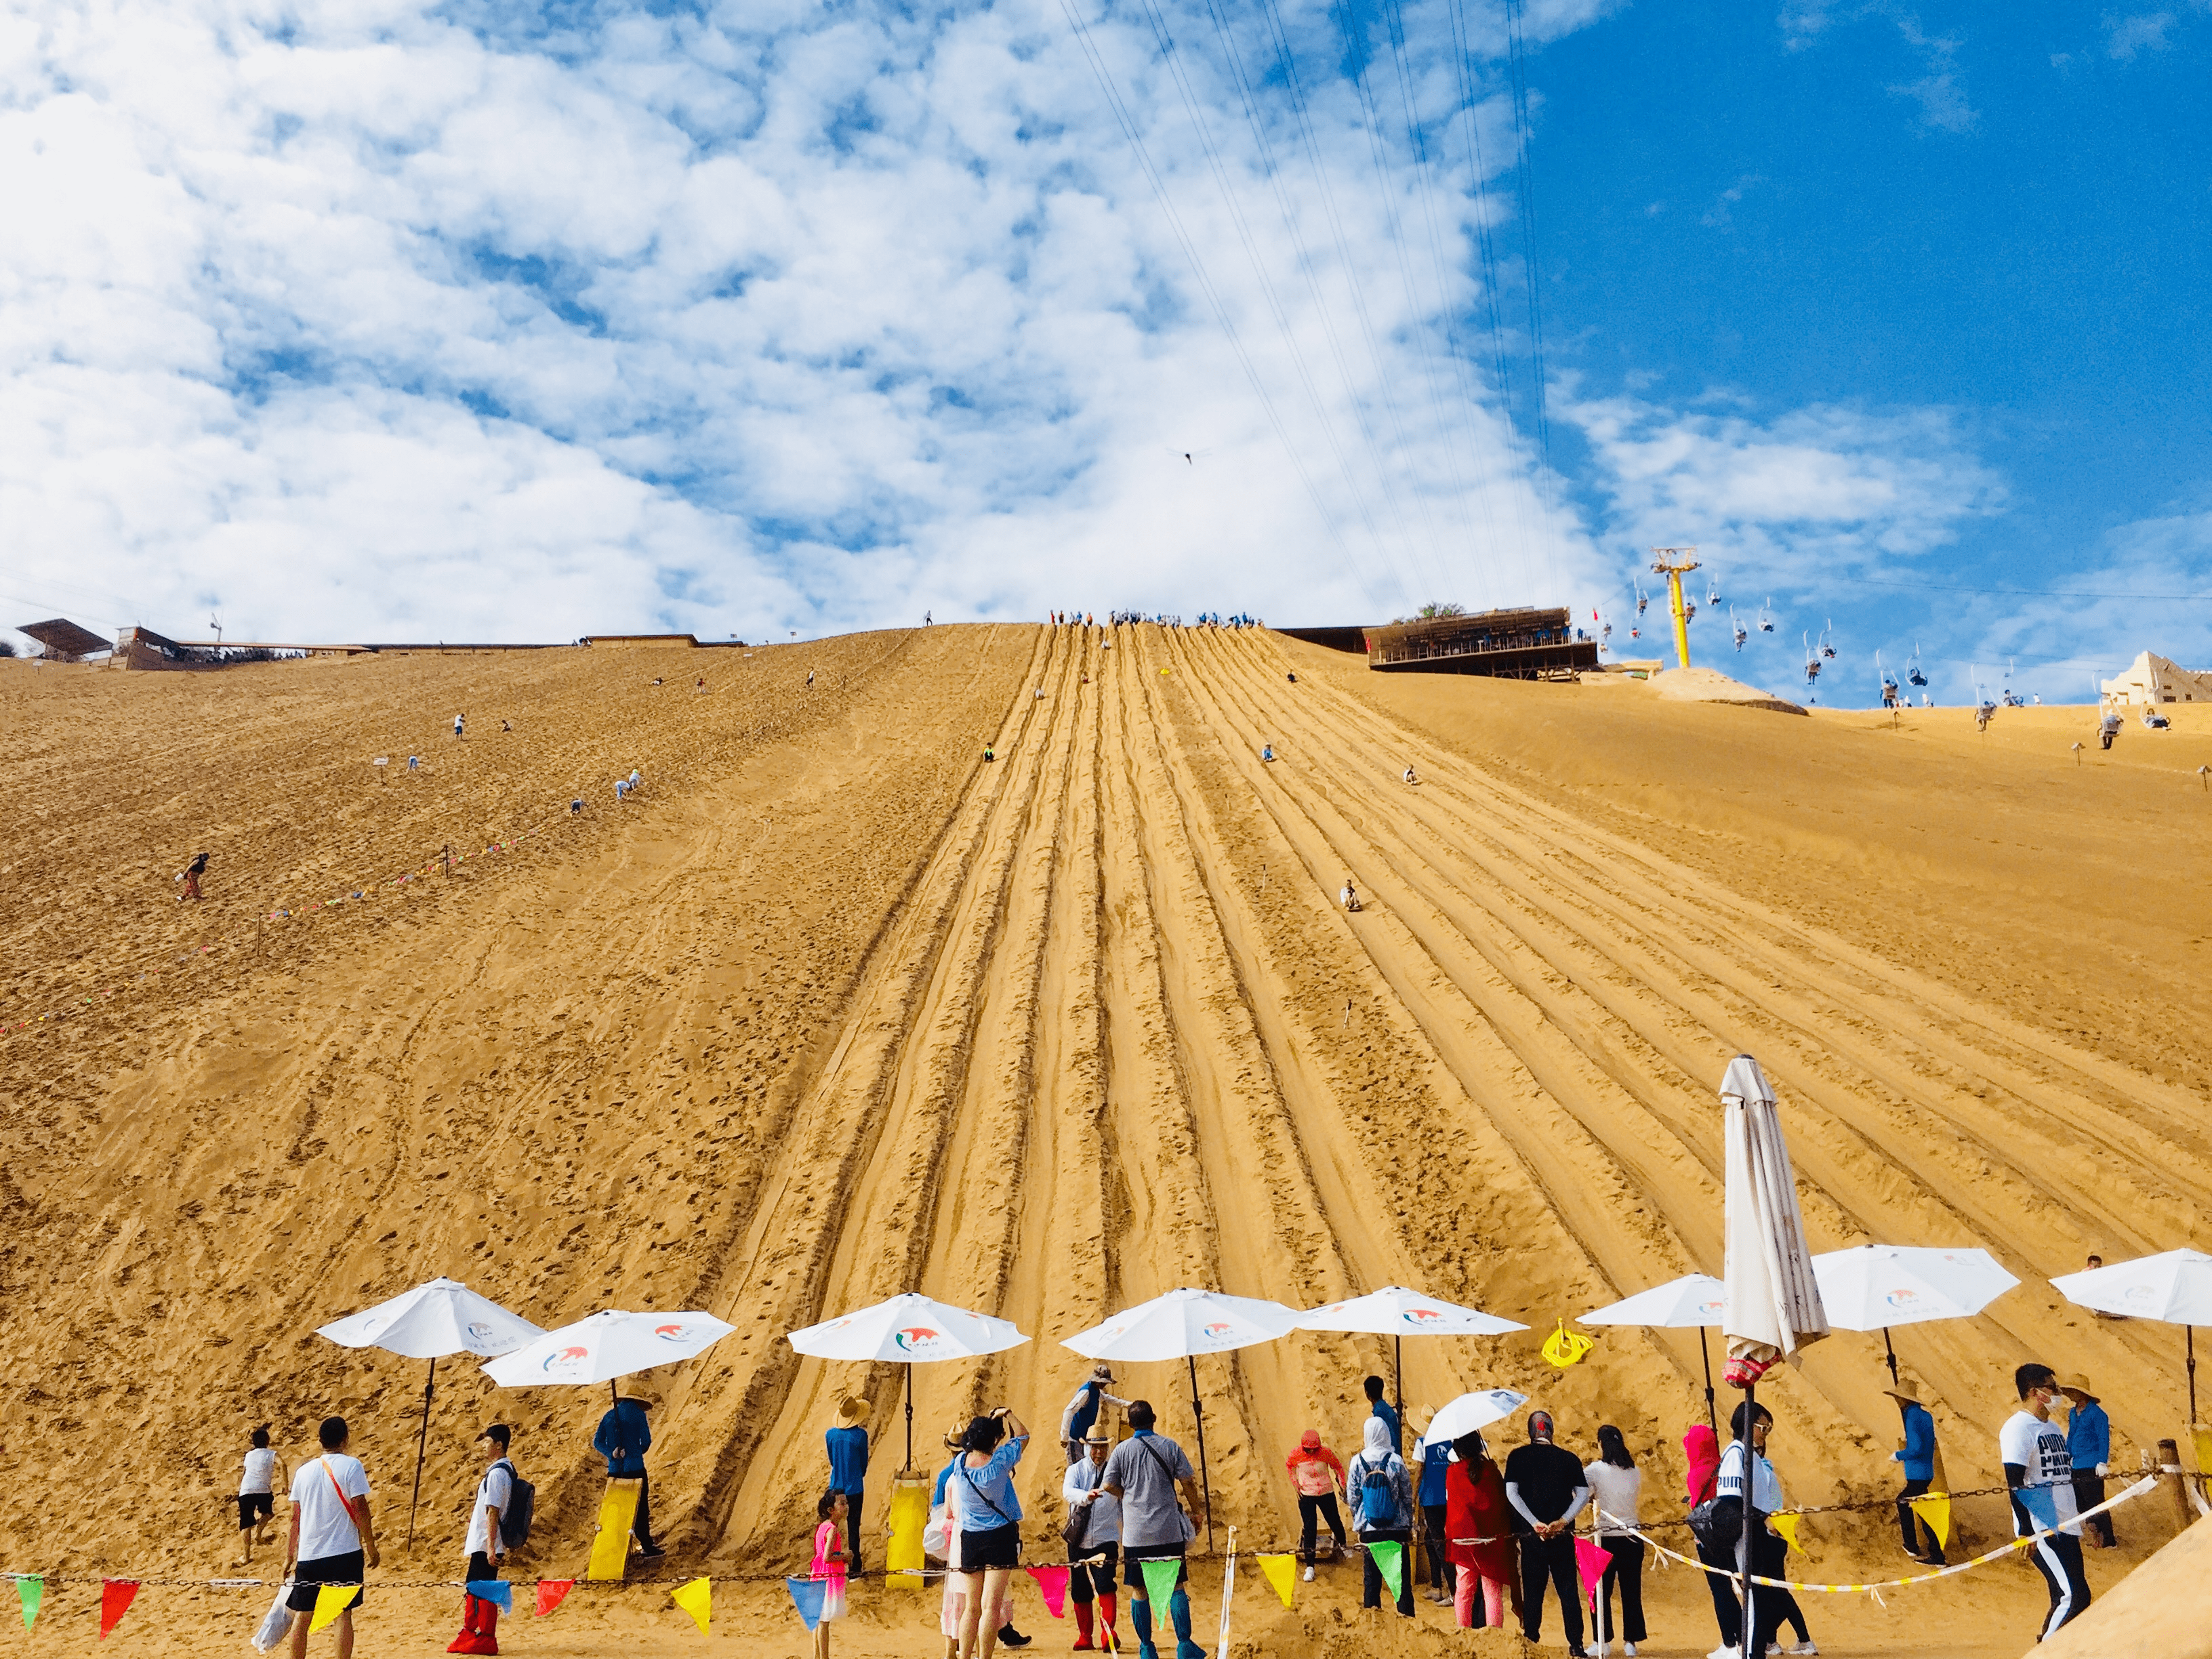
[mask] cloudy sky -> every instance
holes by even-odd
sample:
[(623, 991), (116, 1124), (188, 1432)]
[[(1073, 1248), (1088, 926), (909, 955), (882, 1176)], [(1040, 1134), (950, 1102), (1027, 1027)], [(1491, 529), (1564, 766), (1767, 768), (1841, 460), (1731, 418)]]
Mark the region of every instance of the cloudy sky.
[(498, 0), (29, 0), (0, 15), (0, 615), (275, 639), (547, 639), (639, 627), (755, 637), (1068, 609), (1249, 610), (1279, 623), (1377, 621), (1431, 599), (1595, 609), (1632, 653), (1635, 574), (1653, 543), (1698, 544), (1724, 596), (1692, 631), (1705, 656), (1771, 684), (1798, 680), (1807, 632), (1838, 644), (1823, 699), (1860, 702), (1915, 647), (1940, 696), (2002, 684), (2070, 700), (2142, 647), (2212, 659), (2212, 586), (2211, 127), (2201, 117), (2212, 9), (1873, 3), (1690, 8), (1576, 0), (1097, 0), (506, 5)]

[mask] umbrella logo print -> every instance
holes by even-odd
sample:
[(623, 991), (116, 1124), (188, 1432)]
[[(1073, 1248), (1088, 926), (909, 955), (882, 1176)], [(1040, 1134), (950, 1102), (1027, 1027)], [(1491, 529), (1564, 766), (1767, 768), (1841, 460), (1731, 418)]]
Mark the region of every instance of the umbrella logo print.
[(1418, 1328), (1441, 1322), (1443, 1316), (1439, 1310), (1427, 1308), (1413, 1308), (1404, 1310), (1402, 1317), (1408, 1325)]
[(662, 1340), (672, 1343), (680, 1342), (685, 1340), (689, 1328), (683, 1323), (676, 1322), (654, 1327), (654, 1334)]
[(489, 1343), (494, 1337), (493, 1328), (488, 1322), (482, 1321), (473, 1321), (465, 1327), (465, 1333), (471, 1340), (480, 1345)]
[(572, 1369), (588, 1358), (588, 1350), (581, 1346), (568, 1346), (557, 1350), (547, 1357), (543, 1363), (543, 1369), (549, 1373), (557, 1370)]
[(1884, 1298), (1890, 1307), (1901, 1310), (1909, 1310), (1917, 1306), (1921, 1299), (1917, 1292), (1909, 1288), (1901, 1287), (1890, 1291)]
[(1725, 1304), (1722, 1298), (1713, 1298), (1699, 1303), (1697, 1310), (1701, 1316), (1708, 1316), (1717, 1321), (1724, 1312)]
[(895, 1334), (894, 1340), (902, 1351), (909, 1352), (921, 1352), (937, 1345), (940, 1340), (939, 1332), (928, 1328), (915, 1327), (899, 1329)]
[(1202, 1334), (1209, 1340), (1225, 1340), (1233, 1334), (1233, 1328), (1228, 1322), (1212, 1322), (1202, 1328)]

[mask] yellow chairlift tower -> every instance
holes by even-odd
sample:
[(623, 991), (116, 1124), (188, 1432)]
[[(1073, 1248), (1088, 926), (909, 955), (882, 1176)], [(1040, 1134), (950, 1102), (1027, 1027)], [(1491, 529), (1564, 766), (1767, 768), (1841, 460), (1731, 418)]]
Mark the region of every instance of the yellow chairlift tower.
[(1652, 548), (1654, 571), (1667, 577), (1669, 604), (1680, 666), (1686, 669), (1691, 665), (1681, 577), (1700, 567), (1696, 546)]

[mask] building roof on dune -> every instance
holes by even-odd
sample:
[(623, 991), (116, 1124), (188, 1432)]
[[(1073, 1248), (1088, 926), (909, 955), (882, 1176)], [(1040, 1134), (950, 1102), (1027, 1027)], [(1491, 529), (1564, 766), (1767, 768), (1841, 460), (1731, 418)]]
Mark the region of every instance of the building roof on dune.
[(1598, 665), (1595, 642), (1577, 640), (1565, 607), (1518, 607), (1367, 627), (1364, 630), (1370, 669), (1422, 668), (1517, 676), (1556, 670), (1593, 669)]
[(690, 633), (672, 634), (628, 634), (586, 635), (582, 642), (588, 647), (697, 647), (701, 642)]
[(113, 648), (104, 637), (62, 617), (19, 626), (18, 631), (39, 641), (56, 660), (75, 660), (88, 655), (109, 652)]

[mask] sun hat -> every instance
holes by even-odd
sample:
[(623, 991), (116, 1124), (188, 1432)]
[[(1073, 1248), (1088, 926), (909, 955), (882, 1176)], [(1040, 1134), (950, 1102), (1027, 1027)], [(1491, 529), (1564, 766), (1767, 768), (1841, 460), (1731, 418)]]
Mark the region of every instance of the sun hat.
[(635, 1401), (648, 1407), (656, 1407), (661, 1403), (660, 1395), (657, 1390), (642, 1382), (633, 1382), (623, 1386), (621, 1392), (621, 1399)]
[(1900, 1383), (1892, 1389), (1882, 1391), (1885, 1395), (1902, 1401), (1920, 1405), (1925, 1404), (1920, 1400), (1914, 1385)]
[(836, 1411), (836, 1419), (839, 1426), (853, 1426), (865, 1422), (869, 1415), (869, 1409), (866, 1402), (855, 1397), (847, 1396), (840, 1401)]
[(2058, 1386), (2063, 1392), (2077, 1392), (2093, 1399), (2098, 1397), (2096, 1389), (2093, 1387), (2085, 1374), (2076, 1372), (2060, 1377)]
[(1103, 1427), (1094, 1423), (1085, 1437), (1085, 1444), (1089, 1445), (1110, 1445), (1112, 1437)]

